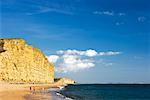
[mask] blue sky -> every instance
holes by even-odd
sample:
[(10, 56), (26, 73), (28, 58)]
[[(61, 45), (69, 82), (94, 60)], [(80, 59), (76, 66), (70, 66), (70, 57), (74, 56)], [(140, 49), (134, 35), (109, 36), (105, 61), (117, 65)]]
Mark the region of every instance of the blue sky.
[(70, 77), (74, 79), (80, 83), (109, 83), (128, 82), (133, 83), (135, 82), (150, 83), (150, 67), (149, 62), (150, 56), (149, 52), (150, 46), (150, 5), (149, 7), (150, 1), (148, 0), (82, 0), (0, 0), (0, 6), (1, 10), (0, 15), (0, 38), (22, 38), (26, 40), (29, 44), (41, 49), (49, 59), (51, 61), (55, 64), (57, 70), (59, 70), (54, 73), (57, 77), (61, 76), (65, 76)]

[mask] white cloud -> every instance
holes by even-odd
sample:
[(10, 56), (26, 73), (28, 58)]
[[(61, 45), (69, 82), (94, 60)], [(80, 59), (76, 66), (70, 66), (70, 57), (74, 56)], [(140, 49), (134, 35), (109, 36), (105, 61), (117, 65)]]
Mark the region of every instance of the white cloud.
[(73, 12), (61, 9), (57, 8), (52, 8), (48, 7), (50, 8), (44, 8), (36, 10), (38, 11), (32, 12), (27, 12), (26, 15), (33, 15), (37, 14), (46, 13), (52, 12), (64, 14), (69, 15), (73, 15)]
[(61, 50), (57, 51), (57, 54), (63, 54), (74, 55), (78, 55), (91, 57), (96, 56), (106, 56), (117, 55), (121, 53), (122, 52), (115, 52), (111, 51), (105, 52), (98, 52), (94, 50), (90, 49), (88, 50), (83, 51), (75, 50)]
[[(97, 52), (96, 50), (90, 49), (88, 50), (81, 51), (79, 50), (60, 50), (56, 52), (57, 54), (58, 55), (53, 55), (47, 56), (48, 60), (51, 62), (55, 63), (55, 71), (64, 73), (71, 72), (75, 72), (86, 69), (93, 68), (95, 65), (96, 61), (91, 57), (100, 56), (112, 56), (117, 55), (122, 53), (120, 52), (115, 52), (111, 51), (105, 52)], [(106, 63), (102, 61), (101, 64), (107, 66), (109, 66), (113, 64), (109, 62), (107, 63)]]
[(138, 56), (134, 56), (133, 58), (137, 60), (142, 59), (144, 57)]
[(85, 53), (85, 55), (90, 57), (95, 56), (98, 54), (95, 50), (87, 50)]
[(47, 56), (48, 61), (52, 63), (56, 63), (59, 58), (59, 56), (55, 55), (49, 55), (51, 56)]
[(123, 22), (116, 22), (116, 24), (117, 26), (122, 25), (125, 23)]
[(112, 11), (94, 11), (93, 14), (104, 15), (113, 16), (114, 14), (114, 12)]
[(105, 63), (105, 66), (112, 66), (114, 64), (112, 63)]
[(94, 11), (93, 14), (100, 15), (104, 15), (113, 16), (117, 15), (115, 16), (125, 16), (126, 14), (125, 13), (121, 13), (120, 11), (120, 13), (116, 13), (113, 11)]
[(110, 51), (108, 52), (99, 52), (99, 54), (97, 55), (104, 56), (111, 56), (121, 54), (121, 52), (116, 52)]
[(143, 16), (139, 16), (141, 17), (138, 17), (138, 21), (141, 22), (143, 22), (147, 19)]
[(56, 71), (59, 72), (65, 72), (63, 73), (70, 72), (75, 72), (81, 70), (90, 68), (95, 66), (95, 65), (92, 60), (88, 59), (81, 59), (81, 57), (74, 55), (63, 55), (62, 58), (62, 62), (58, 64), (58, 67), (56, 67)]
[(125, 16), (127, 14), (123, 13), (118, 13), (119, 16)]
[(68, 50), (64, 51), (62, 50), (57, 51), (57, 54), (62, 54), (75, 55), (82, 55), (92, 57), (92, 56), (96, 56), (97, 54), (98, 53), (94, 50), (89, 49), (89, 50), (84, 51), (74, 50)]

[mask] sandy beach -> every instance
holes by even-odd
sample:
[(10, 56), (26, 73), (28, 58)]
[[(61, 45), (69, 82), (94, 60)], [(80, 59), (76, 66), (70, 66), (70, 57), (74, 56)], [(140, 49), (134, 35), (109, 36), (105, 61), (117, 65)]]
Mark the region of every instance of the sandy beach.
[(52, 100), (59, 100), (59, 97), (55, 95), (57, 94), (52, 93), (47, 94), (49, 95), (42, 93), (44, 94), (38, 93), (35, 91), (45, 90), (51, 88), (59, 89), (58, 86), (57, 86), (54, 84), (14, 84), (4, 83), (0, 83), (0, 100), (34, 100), (32, 99), (37, 100), (45, 99)]

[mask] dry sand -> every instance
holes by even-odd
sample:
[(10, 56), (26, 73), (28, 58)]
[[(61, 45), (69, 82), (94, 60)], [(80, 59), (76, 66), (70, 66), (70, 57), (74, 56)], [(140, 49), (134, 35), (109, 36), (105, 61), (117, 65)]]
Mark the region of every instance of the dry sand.
[(41, 90), (49, 88), (58, 88), (58, 85), (54, 84), (14, 84), (2, 83), (1, 81), (0, 86), (0, 100), (34, 100), (32, 99), (36, 100), (40, 100), (45, 98), (49, 98), (49, 100), (51, 100), (50, 97), (51, 99), (50, 93), (48, 96), (43, 94), (42, 95), (40, 94), (34, 94), (33, 92), (37, 90)]

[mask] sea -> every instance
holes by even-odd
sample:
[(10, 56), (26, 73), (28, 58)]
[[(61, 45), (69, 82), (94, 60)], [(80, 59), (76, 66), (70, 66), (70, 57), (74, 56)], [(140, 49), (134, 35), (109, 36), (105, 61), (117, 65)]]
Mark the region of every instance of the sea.
[(68, 98), (75, 100), (150, 100), (150, 84), (76, 84), (74, 85), (69, 85), (61, 90), (60, 89), (59, 93)]
[(150, 100), (150, 84), (75, 84), (73, 85), (68, 85), (63, 88), (59, 89), (53, 89), (51, 88), (47, 90), (43, 90), (38, 92), (32, 93), (34, 94), (30, 95), (26, 96), (32, 100)]

